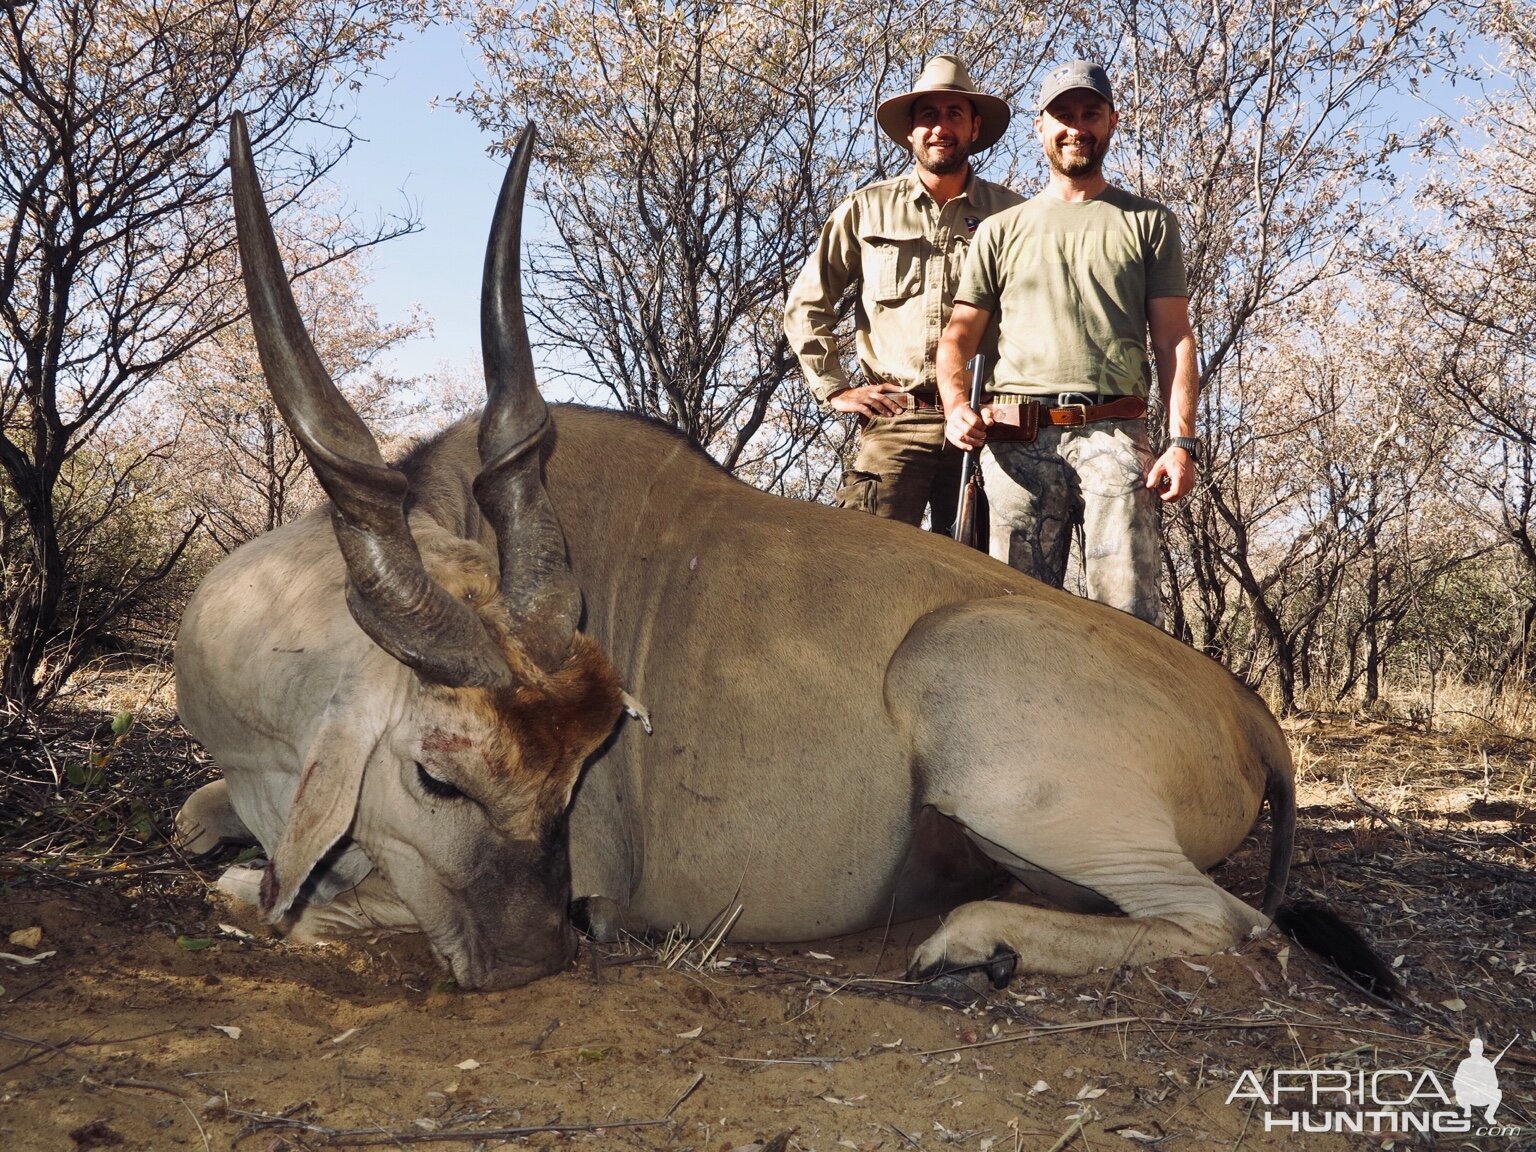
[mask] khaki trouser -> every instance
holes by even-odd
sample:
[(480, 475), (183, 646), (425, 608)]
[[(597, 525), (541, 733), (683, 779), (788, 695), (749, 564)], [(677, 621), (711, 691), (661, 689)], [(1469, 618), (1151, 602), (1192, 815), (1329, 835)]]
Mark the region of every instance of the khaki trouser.
[(1034, 442), (991, 441), (982, 452), (982, 471), (990, 509), (991, 555), (1057, 588), (1064, 584), (1074, 526), (1082, 528), (1082, 555), (1088, 596), (1161, 627), (1159, 500), (1145, 485), (1145, 474), (1153, 459), (1145, 419), (1105, 421), (1073, 428), (1042, 427)]
[(962, 453), (944, 440), (944, 417), (941, 411), (909, 411), (897, 415), (868, 418), (861, 426), (859, 449), (852, 469), (845, 473), (835, 503), (841, 507), (855, 508), (914, 525), (921, 525), (925, 511), (929, 512), (931, 531), (951, 535), (958, 502), (959, 477)]

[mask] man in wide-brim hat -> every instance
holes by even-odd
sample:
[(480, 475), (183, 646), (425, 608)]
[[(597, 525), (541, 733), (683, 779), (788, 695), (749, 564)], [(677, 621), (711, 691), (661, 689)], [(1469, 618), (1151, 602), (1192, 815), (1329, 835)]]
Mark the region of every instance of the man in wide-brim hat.
[[(1006, 100), (977, 90), (963, 61), (951, 54), (931, 59), (911, 90), (880, 102), (875, 116), (883, 132), (913, 155), (914, 167), (902, 176), (860, 188), (833, 212), (786, 302), (785, 330), (811, 391), (825, 407), (860, 418), (860, 446), (853, 468), (844, 474), (836, 503), (919, 525), (927, 513), (931, 530), (949, 533), (956, 510), (961, 453), (945, 443), (942, 408), (938, 400), (934, 358), (971, 240), (982, 220), (1022, 201), (1014, 192), (975, 176), (970, 157), (999, 141), (1011, 114)], [(839, 359), (834, 331), (837, 305), (850, 286), (856, 290), (855, 322), (858, 377), (852, 380)]]

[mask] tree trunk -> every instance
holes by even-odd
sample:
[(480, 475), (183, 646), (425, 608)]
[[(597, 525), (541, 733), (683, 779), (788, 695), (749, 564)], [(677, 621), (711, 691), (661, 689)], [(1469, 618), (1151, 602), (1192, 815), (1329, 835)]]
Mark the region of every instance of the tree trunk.
[(1365, 709), (1372, 709), (1380, 700), (1381, 655), (1379, 629), (1381, 589), (1380, 557), (1377, 545), (1377, 535), (1373, 525), (1369, 533), (1368, 540), (1370, 559), (1366, 585), (1365, 622), (1366, 651), (1365, 656), (1365, 684), (1362, 704)]
[(27, 558), (7, 623), (10, 643), (0, 670), (0, 692), (11, 704), (27, 710), (48, 694), (37, 676), (60, 634), (59, 613), (66, 581), (65, 565), (60, 546), (52, 498), (53, 487), (30, 462), (18, 469), (13, 458), (9, 476), (19, 497), (27, 527)]

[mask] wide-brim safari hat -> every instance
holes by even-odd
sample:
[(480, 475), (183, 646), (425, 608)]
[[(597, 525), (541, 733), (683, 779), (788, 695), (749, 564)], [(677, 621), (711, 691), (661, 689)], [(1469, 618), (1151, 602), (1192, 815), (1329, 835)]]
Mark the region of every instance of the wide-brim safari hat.
[(876, 117), (880, 128), (901, 147), (910, 149), (911, 108), (919, 98), (938, 92), (958, 93), (970, 100), (981, 120), (978, 138), (971, 147), (978, 151), (988, 148), (1001, 139), (1011, 118), (1011, 110), (1006, 100), (977, 90), (965, 64), (956, 55), (938, 55), (928, 62), (911, 91), (884, 100), (877, 106)]

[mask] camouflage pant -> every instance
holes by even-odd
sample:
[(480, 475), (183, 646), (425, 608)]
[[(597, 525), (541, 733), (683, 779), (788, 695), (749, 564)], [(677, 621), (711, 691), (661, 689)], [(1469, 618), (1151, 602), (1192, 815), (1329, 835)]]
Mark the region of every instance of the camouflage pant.
[(929, 512), (931, 531), (950, 534), (957, 509), (961, 453), (945, 441), (943, 413), (935, 411), (909, 411), (894, 416), (870, 418), (861, 425), (859, 448), (853, 468), (845, 473), (835, 502), (840, 507), (856, 508), (913, 525), (921, 525), (925, 511)]
[(1034, 443), (990, 441), (982, 454), (982, 471), (990, 508), (991, 556), (1058, 588), (1065, 582), (1073, 528), (1081, 526), (1083, 566), (1088, 596), (1161, 627), (1159, 501), (1143, 482), (1152, 457), (1145, 420), (1103, 421), (1078, 428), (1042, 427)]

